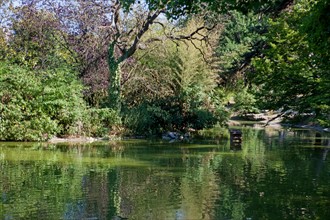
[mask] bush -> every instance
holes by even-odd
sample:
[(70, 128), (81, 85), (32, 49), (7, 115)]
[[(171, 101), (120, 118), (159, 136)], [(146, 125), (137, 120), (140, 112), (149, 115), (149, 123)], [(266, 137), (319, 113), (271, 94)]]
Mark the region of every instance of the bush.
[(248, 113), (258, 113), (259, 109), (255, 107), (256, 105), (256, 100), (253, 94), (253, 90), (252, 92), (248, 91), (248, 87), (245, 87), (240, 90), (237, 90), (234, 96), (235, 103), (233, 107), (233, 110), (238, 113), (238, 114), (243, 116), (247, 114)]
[(197, 129), (210, 128), (216, 124), (225, 122), (228, 117), (228, 112), (223, 108), (209, 109), (200, 105), (195, 106), (182, 102), (176, 97), (169, 97), (149, 103), (145, 102), (132, 108), (127, 108), (124, 112), (124, 125), (128, 128), (131, 133), (142, 135), (148, 134), (149, 135), (160, 134), (167, 131), (185, 131), (190, 128)]
[(128, 129), (128, 133), (142, 135), (149, 134), (147, 135), (158, 134), (163, 132), (170, 127), (170, 120), (171, 118), (170, 113), (160, 108), (162, 107), (153, 104), (143, 103), (143, 104), (130, 108), (125, 109), (124, 112), (123, 122), (124, 126)]
[(82, 97), (82, 85), (77, 79), (75, 73), (66, 68), (51, 70), (44, 72), (34, 72), (22, 67), (2, 62), (0, 66), (0, 140), (35, 141), (46, 140), (55, 135), (80, 135), (83, 131), (83, 119), (86, 115), (87, 109)]
[(41, 108), (34, 108), (38, 106), (37, 98), (41, 93), (42, 86), (40, 81), (35, 76), (25, 69), (15, 66), (10, 66), (3, 63), (0, 67), (0, 85), (1, 89), (0, 94), (0, 140), (17, 140), (21, 141), (26, 140), (40, 140), (49, 135), (50, 136), (54, 135), (59, 129), (56, 122), (51, 119)]
[(108, 135), (113, 126), (119, 125), (121, 124), (121, 120), (119, 116), (116, 111), (108, 108), (96, 109), (97, 108), (92, 108), (88, 110), (88, 115), (85, 119), (85, 128), (84, 126), (87, 135), (89, 136), (93, 136), (102, 137)]

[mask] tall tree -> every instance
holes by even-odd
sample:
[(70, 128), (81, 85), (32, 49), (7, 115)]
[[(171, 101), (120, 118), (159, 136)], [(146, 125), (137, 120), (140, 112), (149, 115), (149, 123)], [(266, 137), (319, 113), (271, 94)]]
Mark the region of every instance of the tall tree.
[[(109, 106), (114, 109), (120, 110), (121, 100), (120, 102), (121, 85), (120, 74), (121, 65), (125, 60), (133, 55), (137, 50), (143, 36), (150, 28), (150, 27), (162, 13), (165, 13), (170, 1), (165, 1), (164, 5), (161, 1), (150, 1), (148, 5), (141, 5), (139, 0), (136, 5), (135, 1), (123, 1), (115, 0), (113, 7), (113, 16), (112, 25), (113, 23), (114, 36), (111, 42), (109, 42), (108, 53), (108, 62), (110, 74), (109, 101)], [(125, 31), (120, 24), (123, 22), (121, 15), (121, 8), (128, 14), (125, 16), (134, 15), (136, 18), (132, 27)], [(116, 50), (119, 52), (116, 54)]]
[(9, 49), (6, 54), (7, 59), (14, 63), (21, 64), (33, 69), (38, 69), (55, 68), (64, 63), (70, 63), (70, 55), (66, 49), (66, 48), (61, 45), (64, 43), (59, 31), (59, 23), (53, 15), (47, 11), (38, 9), (33, 5), (29, 5), (25, 6), (17, 7), (13, 10), (12, 27), (11, 34), (7, 42)]
[[(153, 26), (159, 25), (165, 17), (175, 19), (193, 12), (200, 10), (199, 5), (202, 1), (190, 1), (182, 0), (178, 1), (166, 0), (150, 0), (144, 1), (128, 0), (103, 0), (95, 2), (80, 0), (57, 1), (39, 0), (29, 1), (38, 7), (51, 11), (57, 18), (61, 25), (61, 30), (68, 46), (68, 49), (80, 64), (80, 70), (83, 75), (87, 75), (92, 71), (104, 67), (104, 61), (107, 60), (109, 71), (109, 82), (110, 84), (108, 92), (109, 97), (108, 102), (108, 106), (119, 111), (120, 107), (121, 68), (123, 63), (134, 54), (139, 47), (145, 47), (153, 40), (158, 41), (162, 39), (144, 39), (143, 37), (148, 30)], [(206, 27), (202, 26), (197, 28), (194, 32), (185, 36), (180, 36), (164, 35), (164, 37), (179, 39), (191, 39)]]
[(294, 5), (291, 10), (287, 11), (278, 19), (271, 21), (267, 41), (269, 48), (265, 50), (263, 55), (254, 59), (254, 65), (256, 72), (253, 79), (256, 83), (260, 84), (260, 96), (267, 108), (278, 108), (293, 109), (301, 113), (314, 113), (319, 120), (326, 125), (330, 125), (330, 97), (328, 92), (330, 88), (329, 73), (330, 47), (329, 41), (330, 31), (328, 25), (330, 21), (329, 10), (330, 8), (329, 1), (325, 0), (316, 1), (312, 4), (306, 0), (301, 0)]
[[(141, 8), (148, 9), (142, 14), (140, 13), (136, 22), (132, 29), (125, 33), (120, 28), (121, 16), (120, 9), (122, 8), (127, 12), (132, 11), (136, 8), (138, 8), (142, 1), (128, 0), (114, 0), (113, 15), (114, 37), (109, 46), (108, 55), (108, 60), (110, 72), (109, 103), (112, 109), (120, 109), (120, 67), (121, 63), (134, 54), (138, 47), (144, 34), (147, 32), (161, 14), (165, 15), (169, 18), (176, 19), (182, 16), (185, 16), (207, 10), (219, 13), (222, 12), (235, 9), (246, 12), (250, 10), (257, 12), (264, 12), (280, 10), (288, 4), (289, 0), (267, 0), (262, 3), (248, 0), (249, 1), (215, 0), (181, 0), (177, 1), (165, 0), (146, 0), (145, 5)], [(200, 30), (208, 27), (202, 26), (186, 36), (166, 36), (175, 39), (193, 39), (194, 35), (198, 35)], [(119, 55), (116, 56), (115, 51), (117, 47), (119, 51)]]
[[(120, 99), (121, 89), (121, 85), (120, 72), (122, 63), (134, 54), (140, 45), (147, 43), (142, 41), (143, 37), (153, 24), (161, 22), (158, 19), (162, 13), (170, 17), (176, 18), (187, 13), (192, 10), (194, 1), (180, 1), (174, 2), (170, 0), (165, 1), (155, 0), (147, 1), (143, 3), (139, 1), (121, 1), (117, 0), (113, 2), (112, 9), (112, 18), (111, 27), (113, 31), (113, 37), (109, 43), (108, 50), (108, 62), (110, 74), (109, 103), (110, 108), (117, 109), (119, 112), (121, 103)], [(192, 39), (194, 35), (198, 35), (199, 31), (207, 27), (203, 25), (187, 36), (180, 36), (179, 39)], [(124, 15), (128, 16), (133, 16), (134, 18), (133, 24), (129, 24), (125, 26), (120, 25), (126, 21), (121, 17)], [(170, 34), (169, 38), (178, 39), (178, 37), (172, 36)], [(149, 42), (153, 39), (148, 39)]]
[[(110, 84), (108, 92), (109, 97), (108, 102), (109, 107), (115, 109), (120, 110), (121, 76), (120, 72), (122, 64), (135, 53), (139, 47), (145, 47), (153, 39), (145, 39), (144, 35), (150, 28), (159, 24), (166, 17), (173, 20), (193, 14), (200, 13), (206, 10), (210, 10), (216, 12), (228, 11), (230, 9), (236, 9), (244, 11), (251, 10), (258, 11), (267, 11), (267, 5), (273, 5), (279, 2), (289, 2), (282, 0), (268, 0), (263, 3), (259, 3), (255, 4), (254, 1), (210, 0), (180, 0), (176, 1), (170, 0), (147, 0), (143, 1), (133, 0), (102, 0), (94, 2), (81, 0), (55, 1), (40, 0), (25, 1), (38, 7), (52, 11), (62, 25), (61, 28), (64, 36), (71, 45), (68, 49), (79, 55), (78, 58), (84, 61), (88, 60), (82, 69), (82, 73), (97, 69), (99, 63), (104, 63), (104, 59), (107, 59), (110, 75), (109, 80)], [(185, 39), (192, 40), (195, 36), (199, 35), (202, 29), (210, 29), (205, 25), (198, 27), (188, 35), (182, 36), (174, 36), (172, 32), (163, 36), (175, 40)], [(205, 17), (211, 17), (208, 13)]]

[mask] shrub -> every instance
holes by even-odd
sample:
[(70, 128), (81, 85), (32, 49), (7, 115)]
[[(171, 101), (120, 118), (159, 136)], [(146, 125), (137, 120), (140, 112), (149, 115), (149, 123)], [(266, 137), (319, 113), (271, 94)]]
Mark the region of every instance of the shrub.
[(237, 112), (240, 115), (245, 115), (248, 113), (258, 113), (259, 109), (255, 107), (256, 105), (256, 100), (253, 94), (253, 91), (248, 91), (248, 87), (244, 87), (239, 90), (237, 90), (234, 96), (235, 103), (233, 107), (233, 110)]
[(66, 68), (51, 70), (44, 72), (34, 72), (16, 65), (11, 65), (3, 61), (0, 65), (0, 140), (35, 141), (45, 140), (55, 135), (72, 135), (81, 134), (83, 131), (82, 121), (86, 114), (86, 106), (81, 96), (82, 87), (81, 83), (76, 79), (75, 73)]
[(170, 113), (160, 108), (162, 107), (157, 105), (146, 103), (144, 103), (137, 106), (130, 108), (125, 109), (124, 112), (123, 122), (125, 127), (127, 128), (129, 133), (141, 135), (149, 134), (156, 134), (161, 133), (169, 127), (171, 115), (170, 117)]
[(41, 81), (42, 87), (40, 95), (36, 97), (37, 105), (35, 108), (40, 108), (58, 124), (59, 128), (58, 135), (79, 135), (83, 134), (83, 123), (84, 119), (88, 113), (87, 108), (82, 93), (83, 87), (80, 81), (77, 79), (76, 74), (67, 68), (60, 68), (35, 76)]
[(124, 124), (132, 133), (144, 135), (147, 134), (159, 134), (168, 131), (185, 131), (190, 128), (197, 129), (209, 128), (213, 126), (217, 123), (224, 123), (228, 117), (228, 113), (225, 109), (220, 107), (212, 109), (197, 105), (198, 106), (191, 105), (187, 107), (187, 103), (182, 103), (178, 97), (168, 97), (163, 99), (148, 103), (146, 102), (131, 108), (126, 109), (124, 112)]
[(113, 126), (119, 125), (121, 124), (121, 120), (119, 116), (116, 111), (108, 108), (96, 109), (97, 108), (92, 108), (88, 110), (88, 114), (86, 118), (85, 117), (84, 130), (85, 130), (87, 135), (92, 136), (102, 137), (108, 135)]
[(39, 106), (37, 98), (41, 93), (42, 86), (41, 81), (37, 79), (34, 74), (24, 69), (17, 66), (10, 66), (4, 63), (0, 67), (0, 85), (1, 89), (0, 94), (0, 140), (17, 140), (21, 141), (26, 140), (40, 140), (47, 136), (51, 136), (60, 130), (56, 122), (49, 117), (41, 108), (35, 108)]

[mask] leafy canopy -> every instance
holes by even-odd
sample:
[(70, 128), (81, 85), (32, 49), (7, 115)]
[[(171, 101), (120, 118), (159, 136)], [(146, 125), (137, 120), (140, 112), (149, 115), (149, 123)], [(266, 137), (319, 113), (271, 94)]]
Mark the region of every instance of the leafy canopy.
[[(268, 13), (281, 10), (286, 5), (293, 1), (289, 0), (265, 0), (261, 1), (249, 0), (174, 0), (176, 1), (168, 0), (145, 0), (147, 7), (151, 10), (160, 9), (164, 9), (168, 17), (175, 18), (192, 13), (197, 13), (203, 10), (208, 10), (213, 11), (218, 13), (222, 12), (226, 12), (230, 10), (238, 10), (244, 13), (246, 13), (250, 11)], [(129, 10), (134, 4), (144, 2), (141, 0), (120, 0), (125, 10)]]
[(329, 72), (330, 66), (329, 62), (330, 58), (330, 45), (329, 38), (330, 34), (329, 25), (330, 19), (329, 12), (330, 6), (329, 1), (323, 0), (315, 1), (301, 0), (293, 7), (292, 11), (285, 13), (278, 19), (270, 21), (269, 31), (267, 35), (267, 40), (269, 47), (265, 52), (263, 56), (253, 60), (256, 73), (254, 76), (254, 82), (260, 85), (260, 98), (263, 102), (265, 107), (272, 108), (278, 108), (283, 107), (289, 109), (293, 109), (301, 113), (312, 112), (323, 122), (330, 121), (330, 95), (329, 97), (330, 83)]

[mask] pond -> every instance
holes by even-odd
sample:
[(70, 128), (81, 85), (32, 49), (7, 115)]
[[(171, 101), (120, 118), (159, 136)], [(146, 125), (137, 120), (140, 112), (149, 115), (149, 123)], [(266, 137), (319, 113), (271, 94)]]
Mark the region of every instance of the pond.
[(102, 142), (90, 144), (59, 144), (55, 145), (42, 143), (0, 143), (0, 219), (144, 219), (174, 219), (178, 220), (199, 219), (330, 219), (330, 165), (328, 152), (330, 148), (329, 135), (306, 130), (282, 130), (242, 127), (243, 140), (241, 145), (231, 145), (229, 140), (192, 141), (171, 143), (158, 140), (131, 140), (116, 142)]

